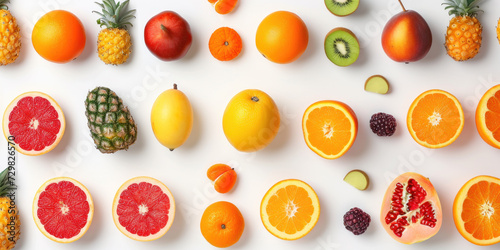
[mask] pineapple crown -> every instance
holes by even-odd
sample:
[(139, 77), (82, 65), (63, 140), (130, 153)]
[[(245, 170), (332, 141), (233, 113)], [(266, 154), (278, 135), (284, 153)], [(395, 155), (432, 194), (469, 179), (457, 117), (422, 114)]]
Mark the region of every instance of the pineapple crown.
[(5, 197), (10, 194), (10, 191), (14, 190), (18, 187), (15, 186), (14, 179), (10, 180), (9, 177), (9, 168), (7, 168), (1, 172), (0, 175), (0, 197)]
[(479, 7), (477, 3), (481, 0), (444, 0), (446, 1), (442, 4), (446, 6), (444, 10), (449, 10), (448, 13), (451, 17), (451, 15), (458, 16), (468, 16), (473, 17), (477, 16), (478, 13), (483, 12)]
[(133, 26), (130, 21), (134, 16), (135, 9), (127, 11), (126, 10), (128, 6), (129, 0), (127, 0), (121, 3), (120, 2), (116, 3), (115, 0), (102, 0), (102, 3), (95, 2), (102, 8), (102, 13), (95, 11), (92, 12), (97, 14), (101, 17), (96, 21), (101, 27), (105, 26), (108, 28), (120, 28), (127, 29), (127, 25)]
[(8, 10), (7, 2), (8, 3), (10, 3), (10, 0), (0, 0), (0, 9), (7, 10)]

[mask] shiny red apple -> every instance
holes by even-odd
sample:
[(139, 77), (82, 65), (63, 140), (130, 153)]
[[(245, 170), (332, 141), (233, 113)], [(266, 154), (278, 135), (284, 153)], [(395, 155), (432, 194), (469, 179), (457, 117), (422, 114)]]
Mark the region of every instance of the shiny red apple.
[(190, 27), (186, 20), (175, 12), (171, 11), (163, 11), (150, 19), (147, 23), (144, 30), (144, 37), (145, 43), (150, 52), (163, 61), (170, 61), (179, 59), (185, 56), (191, 46), (192, 38)]
[(403, 9), (403, 11), (392, 17), (386, 24), (382, 33), (382, 45), (385, 52), (392, 60), (405, 63), (414, 62), (424, 58), (431, 48), (432, 42), (432, 36), (431, 31), (427, 23), (420, 14), (412, 10), (406, 10), (400, 0), (399, 1)]

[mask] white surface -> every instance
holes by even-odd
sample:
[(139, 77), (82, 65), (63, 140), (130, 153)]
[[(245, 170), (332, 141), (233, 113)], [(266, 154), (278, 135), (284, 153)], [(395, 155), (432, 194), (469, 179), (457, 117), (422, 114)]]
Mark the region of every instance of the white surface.
[[(132, 56), (127, 64), (116, 67), (104, 65), (96, 55), (97, 15), (90, 12), (98, 7), (93, 1), (54, 0), (14, 1), (10, 7), (22, 27), (23, 44), (21, 56), (15, 64), (0, 68), (0, 111), (16, 96), (27, 91), (36, 90), (48, 93), (59, 103), (65, 113), (67, 121), (66, 133), (57, 148), (48, 154), (36, 157), (18, 156), (18, 204), (22, 221), (22, 236), (17, 249), (213, 249), (200, 234), (199, 223), (204, 208), (215, 201), (226, 200), (238, 206), (244, 216), (246, 224), (243, 236), (233, 249), (402, 249), (453, 249), (458, 247), (470, 249), (494, 249), (495, 246), (479, 248), (464, 240), (453, 225), (452, 202), (459, 188), (469, 179), (481, 174), (500, 176), (498, 165), (499, 151), (484, 143), (476, 131), (473, 119), (476, 104), (484, 92), (500, 80), (499, 66), (500, 48), (494, 31), (500, 12), (495, 1), (487, 1), (481, 6), (487, 11), (479, 17), (484, 26), (483, 43), (480, 54), (472, 61), (457, 63), (446, 55), (443, 47), (445, 31), (449, 18), (439, 1), (406, 1), (406, 8), (417, 10), (427, 21), (433, 33), (433, 45), (430, 52), (422, 61), (406, 65), (393, 62), (384, 54), (380, 42), (381, 31), (387, 19), (400, 11), (397, 0), (363, 1), (355, 14), (341, 18), (329, 13), (322, 0), (309, 1), (289, 0), (242, 0), (233, 13), (225, 16), (218, 15), (206, 0), (164, 1), (132, 1), (131, 7), (138, 9), (131, 31), (134, 43)], [(379, 216), (382, 197), (391, 178), (409, 169), (430, 177), (438, 192), (443, 206), (443, 226), (436, 236), (425, 242), (410, 246), (403, 245), (393, 240), (380, 225)], [(113, 223), (111, 212), (112, 201), (118, 187), (128, 179), (140, 175), (152, 176), (164, 182), (175, 196), (178, 210), (172, 228), (164, 237), (156, 241), (144, 243), (131, 240), (120, 233)], [(32, 199), (39, 186), (48, 179), (61, 175), (73, 177), (87, 186), (93, 196), (96, 211), (91, 227), (85, 236), (72, 244), (59, 244), (51, 241), (41, 234), (34, 224), (31, 213)], [(307, 182), (316, 190), (321, 202), (321, 219), (310, 234), (299, 240), (291, 242), (281, 240), (269, 234), (260, 221), (259, 208), (262, 197), (273, 184), (287, 178), (298, 178)], [(221, 127), (222, 114), (230, 98), (238, 92), (249, 88), (261, 89), (273, 97), (281, 112), (282, 126), (275, 140), (264, 150), (250, 154), (237, 152), (226, 140)], [(409, 105), (418, 94), (433, 87), (449, 91), (461, 101), (466, 115), (465, 128), (456, 142), (445, 148), (434, 150), (425, 149), (413, 141), (406, 128), (405, 119)], [(99, 85), (108, 86), (116, 92), (130, 109), (139, 129), (137, 142), (127, 151), (105, 156), (93, 148), (88, 131), (83, 104), (87, 91)], [(302, 138), (301, 119), (304, 111), (311, 103), (326, 99), (341, 100), (353, 108), (359, 120), (359, 134), (348, 154), (336, 160), (324, 160), (309, 150)], [(87, 35), (87, 45), (82, 55), (75, 61), (63, 65), (47, 62), (35, 52), (30, 41), (31, 28), (44, 12), (57, 8), (71, 11), (83, 21)], [(287, 10), (297, 13), (306, 23), (310, 36), (309, 45), (304, 55), (297, 61), (286, 65), (270, 63), (258, 53), (254, 43), (256, 27), (265, 16), (277, 10)], [(150, 127), (150, 110), (155, 99), (161, 92), (172, 87), (173, 82), (188, 96), (194, 109), (195, 118), (193, 132), (185, 145), (171, 153), (157, 142)], [(193, 36), (193, 44), (186, 57), (175, 62), (161, 62), (147, 50), (143, 40), (143, 28), (148, 19), (163, 10), (175, 10), (189, 22)], [(323, 39), (328, 31), (339, 26), (350, 28), (360, 38), (362, 49), (358, 62), (346, 68), (337, 67), (324, 56)], [(211, 33), (220, 26), (229, 26), (237, 30), (245, 43), (240, 58), (230, 62), (219, 62), (210, 55), (207, 44)], [(215, 192), (205, 174), (208, 167), (220, 162), (234, 166), (239, 177), (233, 192), (223, 195)], [(342, 227), (342, 215), (356, 205), (372, 215), (372, 223), (364, 235), (356, 237)], [(399, 123), (396, 134), (389, 138), (379, 138), (370, 131), (368, 123), (371, 114), (381, 111), (393, 114)], [(363, 169), (370, 177), (372, 186), (366, 191), (358, 191), (341, 180), (345, 174), (355, 168)], [(363, 91), (364, 81), (373, 74), (383, 74), (390, 82), (392, 90), (386, 96)]]

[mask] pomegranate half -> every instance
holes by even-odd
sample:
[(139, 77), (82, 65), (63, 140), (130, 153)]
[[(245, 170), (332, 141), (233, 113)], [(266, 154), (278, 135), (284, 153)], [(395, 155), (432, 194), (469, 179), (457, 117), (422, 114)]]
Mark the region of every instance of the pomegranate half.
[(426, 240), (435, 235), (440, 229), (442, 222), (442, 211), (440, 202), (437, 194), (432, 184), (429, 179), (417, 173), (409, 172), (397, 177), (389, 186), (386, 192), (383, 200), (380, 218), (382, 225), (390, 236), (401, 243), (408, 244), (412, 244)]

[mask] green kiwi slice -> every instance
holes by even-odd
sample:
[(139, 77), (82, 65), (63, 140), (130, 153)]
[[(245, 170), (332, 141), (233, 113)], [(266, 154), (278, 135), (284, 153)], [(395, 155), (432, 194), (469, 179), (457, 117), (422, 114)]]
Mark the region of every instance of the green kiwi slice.
[(337, 16), (346, 16), (351, 14), (356, 11), (359, 5), (359, 0), (325, 0), (325, 4), (328, 10), (332, 13)]
[(340, 27), (331, 30), (326, 36), (324, 44), (325, 50), (326, 55), (330, 61), (339, 66), (348, 66), (355, 62), (358, 58), (360, 52), (360, 48), (358, 40), (354, 34), (350, 30), (345, 28)]

